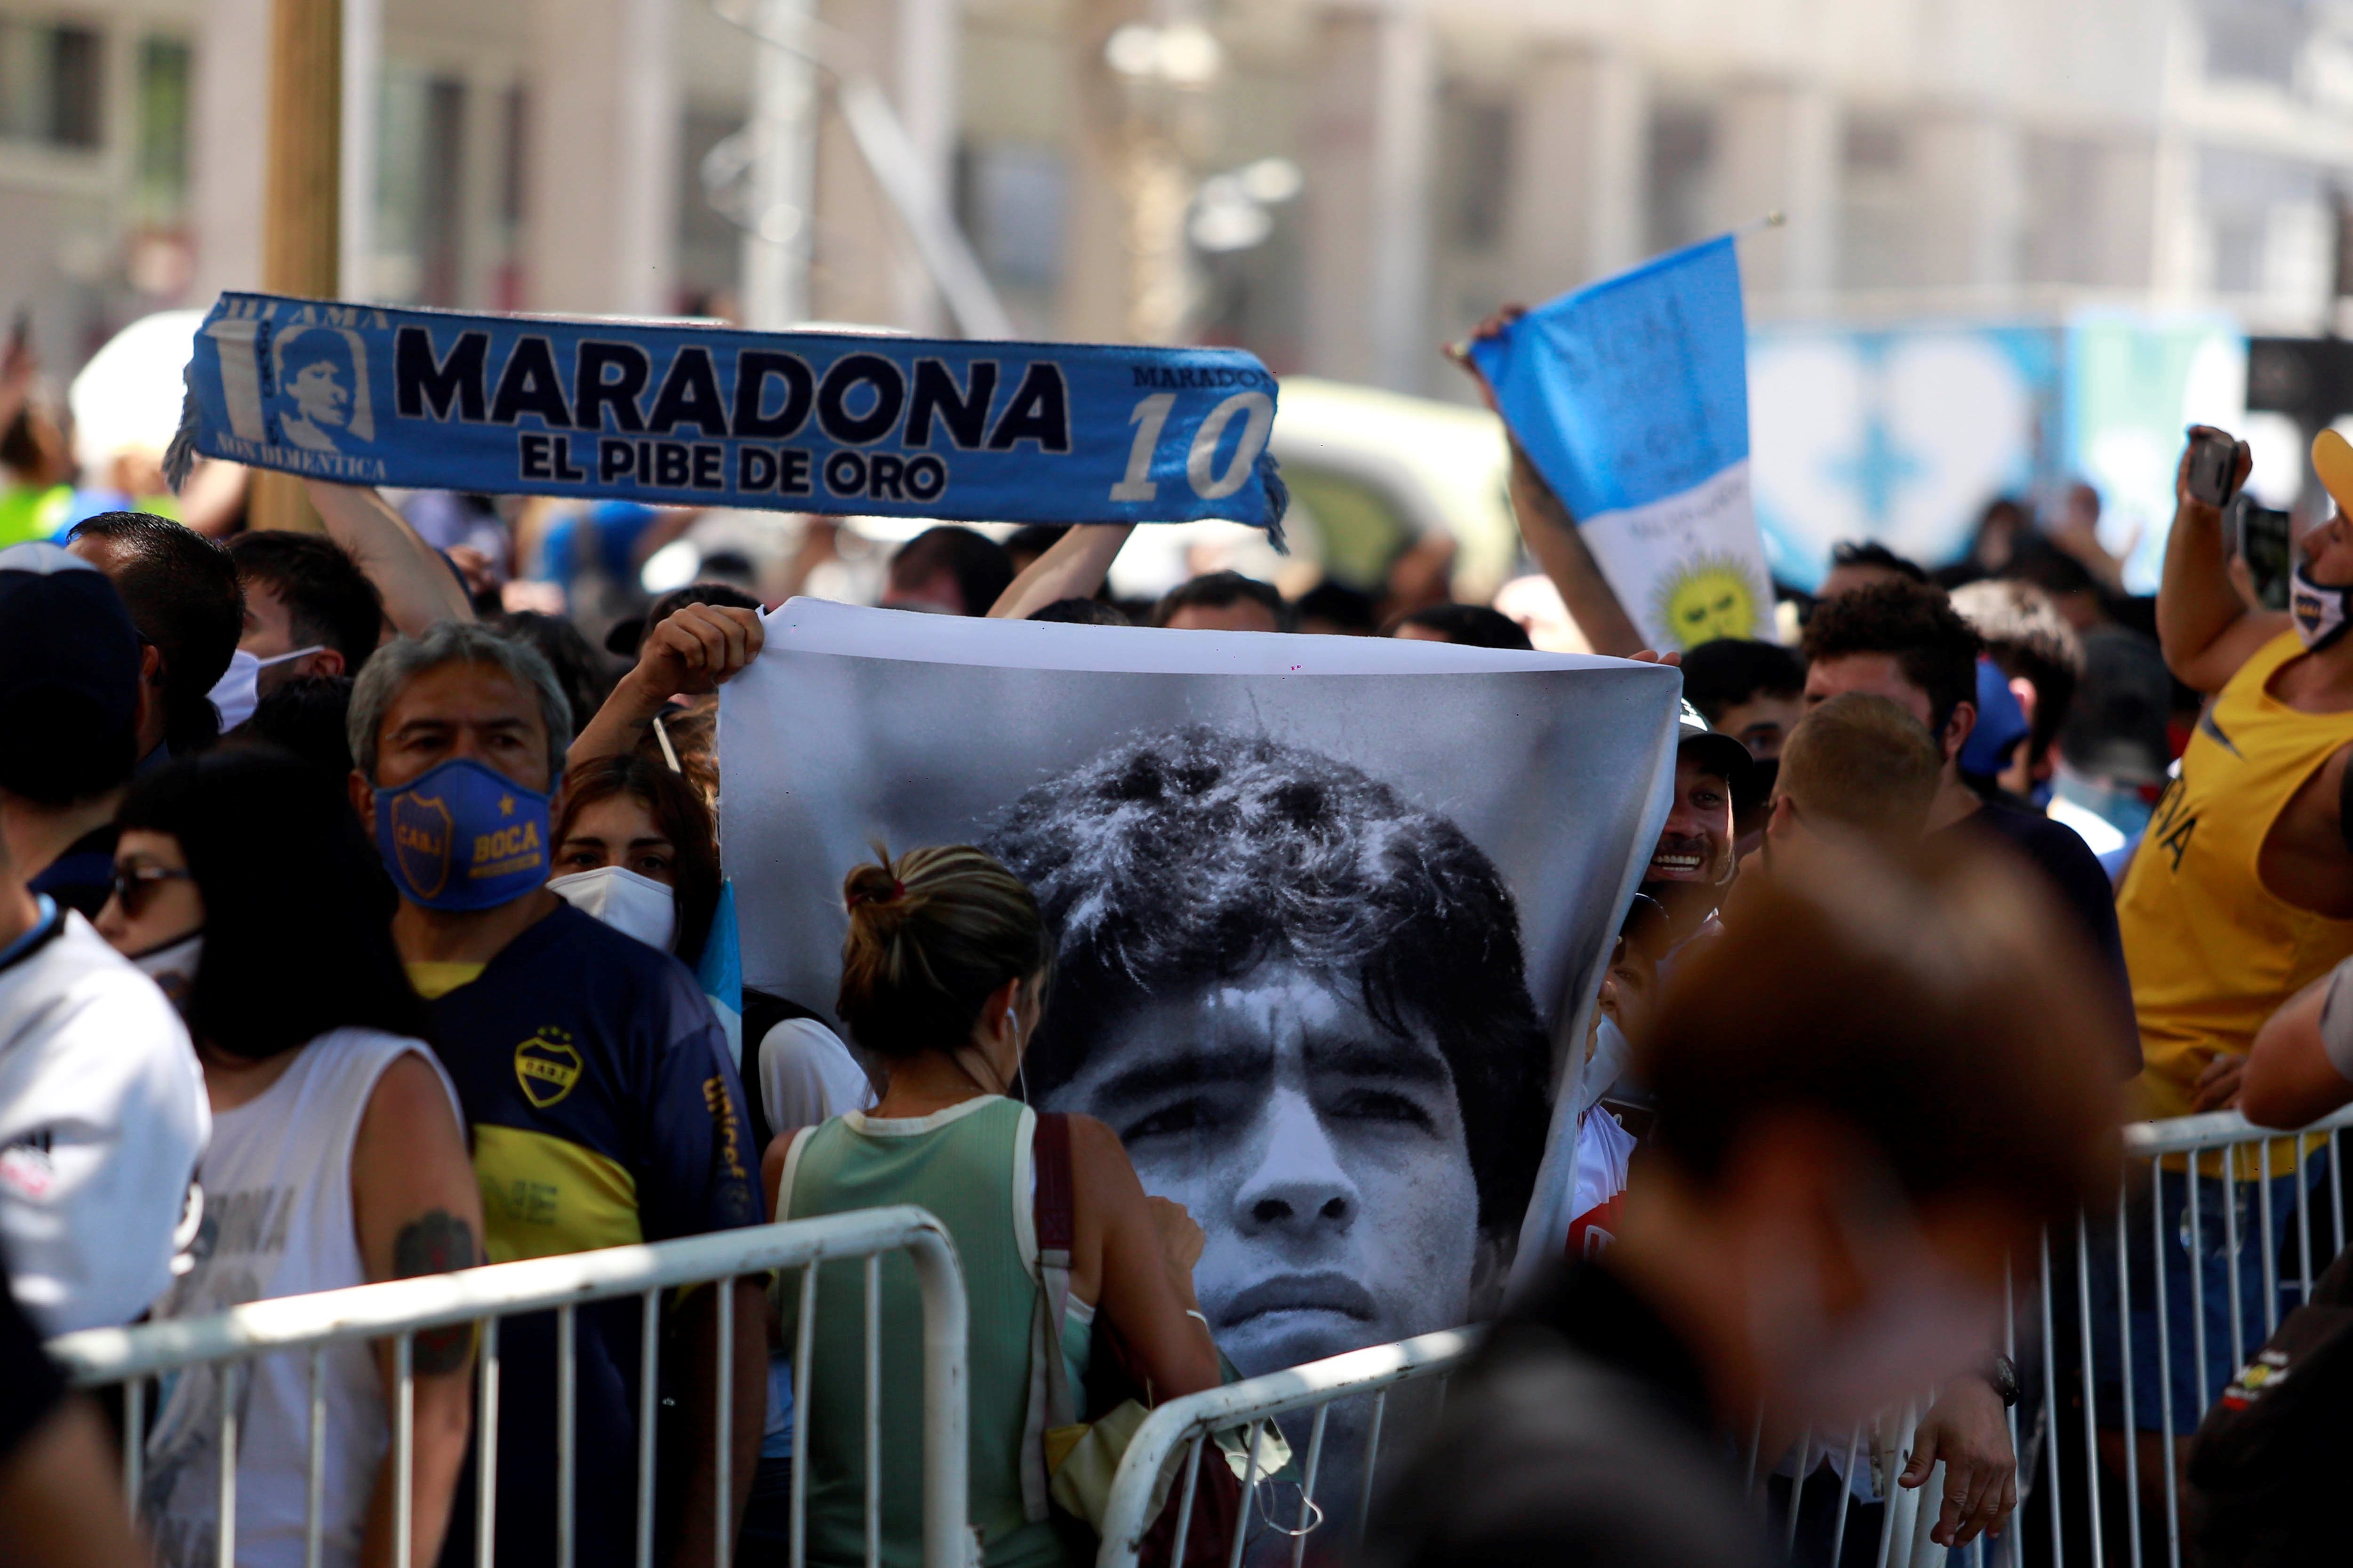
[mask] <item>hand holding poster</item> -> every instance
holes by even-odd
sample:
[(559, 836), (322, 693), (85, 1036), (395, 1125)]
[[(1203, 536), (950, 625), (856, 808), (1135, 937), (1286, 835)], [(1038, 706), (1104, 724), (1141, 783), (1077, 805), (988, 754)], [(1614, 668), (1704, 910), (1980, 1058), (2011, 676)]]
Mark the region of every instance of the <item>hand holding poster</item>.
[(824, 332), (760, 334), (690, 325), (462, 314), (224, 293), (196, 335), (181, 433), (170, 459), (176, 478), (191, 452), (342, 483), (974, 521), (1126, 522), (1222, 519), (1266, 528), (1279, 540), (1285, 496), (1265, 448), (1276, 410), (1276, 381), (1252, 355), (1234, 350), (967, 342)]
[(1580, 534), (1629, 616), (1653, 647), (1680, 650), (1716, 637), (1769, 636), (1772, 595), (1750, 500), (1745, 334), (1735, 241), (1726, 237), (1662, 257), (1541, 306), (1470, 349), (1515, 438), (1578, 524)]

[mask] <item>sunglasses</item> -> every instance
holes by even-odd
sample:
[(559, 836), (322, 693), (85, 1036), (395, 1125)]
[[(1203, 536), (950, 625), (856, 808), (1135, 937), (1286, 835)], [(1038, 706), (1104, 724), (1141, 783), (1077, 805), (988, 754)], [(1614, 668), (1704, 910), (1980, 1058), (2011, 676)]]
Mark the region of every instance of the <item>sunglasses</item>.
[(142, 917), (163, 883), (176, 880), (194, 880), (191, 871), (150, 866), (131, 867), (117, 865), (111, 880), (111, 895), (120, 904), (125, 916), (134, 920)]

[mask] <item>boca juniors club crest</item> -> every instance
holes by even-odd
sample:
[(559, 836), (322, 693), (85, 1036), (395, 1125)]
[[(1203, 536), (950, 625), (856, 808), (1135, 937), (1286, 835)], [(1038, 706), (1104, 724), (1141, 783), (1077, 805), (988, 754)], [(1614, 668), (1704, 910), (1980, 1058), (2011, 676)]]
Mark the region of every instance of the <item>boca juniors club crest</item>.
[(403, 874), (418, 898), (430, 899), (439, 894), (447, 883), (450, 868), (453, 835), (450, 813), (442, 798), (405, 793), (396, 796), (391, 808), (394, 845)]
[(565, 1098), (576, 1085), (583, 1070), (583, 1058), (565, 1030), (545, 1026), (516, 1047), (514, 1064), (519, 1085), (534, 1108), (545, 1110)]

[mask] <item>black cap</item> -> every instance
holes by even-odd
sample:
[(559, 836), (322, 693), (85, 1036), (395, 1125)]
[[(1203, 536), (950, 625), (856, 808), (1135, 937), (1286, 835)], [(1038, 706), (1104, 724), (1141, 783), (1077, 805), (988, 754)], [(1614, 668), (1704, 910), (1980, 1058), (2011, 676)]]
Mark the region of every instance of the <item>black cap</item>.
[(43, 805), (60, 805), (101, 794), (128, 779), (136, 758), (138, 688), (142, 660), (140, 637), (115, 588), (106, 576), (60, 546), (36, 541), (0, 550), (0, 789)]
[(1682, 701), (1679, 718), (1679, 755), (1692, 754), (1704, 769), (1725, 778), (1737, 798), (1745, 799), (1756, 764), (1746, 745), (1734, 736), (1713, 730), (1704, 718), (1688, 700)]

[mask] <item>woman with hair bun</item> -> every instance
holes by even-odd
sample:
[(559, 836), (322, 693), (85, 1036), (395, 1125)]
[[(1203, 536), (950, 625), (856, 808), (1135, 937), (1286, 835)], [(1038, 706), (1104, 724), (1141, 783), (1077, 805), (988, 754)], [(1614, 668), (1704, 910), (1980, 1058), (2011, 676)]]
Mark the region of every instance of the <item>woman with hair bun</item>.
[[(982, 850), (961, 846), (921, 848), (856, 868), (844, 883), (849, 922), (837, 1011), (857, 1044), (887, 1068), (888, 1089), (872, 1111), (841, 1116), (772, 1144), (764, 1171), (779, 1220), (897, 1204), (917, 1204), (939, 1216), (955, 1238), (969, 1301), (969, 1516), (991, 1568), (1070, 1562), (1054, 1523), (1024, 1500), (1034, 1323), (1048, 1288), (1038, 1264), (1031, 1175), (1037, 1114), (1007, 1094), (1020, 1082), (1022, 1056), (1045, 1010), (1055, 950), (1029, 888)], [(1205, 1389), (1219, 1382), (1217, 1352), (1196, 1301), (1191, 1275), (1203, 1236), (1180, 1205), (1146, 1196), (1116, 1136), (1099, 1120), (1069, 1117), (1072, 1224), (1066, 1314), (1056, 1327), (1080, 1420), (1088, 1417), (1081, 1387), (1099, 1313), (1159, 1400)], [(849, 1564), (864, 1561), (863, 1267), (854, 1261), (821, 1267), (810, 1368), (807, 1526), (809, 1562)], [(911, 1565), (919, 1560), (921, 1365), (909, 1356), (881, 1365), (882, 1561)], [(919, 1305), (910, 1264), (892, 1257), (882, 1265), (882, 1343), (918, 1344)], [(794, 1333), (798, 1291), (786, 1289), (786, 1334)]]

